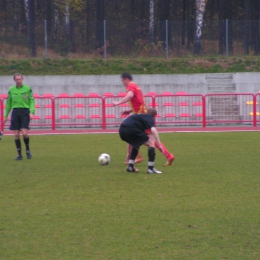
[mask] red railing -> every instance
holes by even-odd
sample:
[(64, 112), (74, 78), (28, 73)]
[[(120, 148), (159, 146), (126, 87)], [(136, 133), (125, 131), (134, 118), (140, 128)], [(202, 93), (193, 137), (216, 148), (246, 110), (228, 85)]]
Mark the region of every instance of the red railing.
[(157, 125), (181, 124), (182, 125), (203, 125), (203, 95), (197, 94), (187, 94), (185, 95), (158, 95), (154, 97), (153, 107), (157, 108), (158, 114), (156, 119)]
[(3, 103), (3, 99), (0, 98), (0, 130), (3, 131), (4, 130), (4, 126), (3, 122), (4, 118), (4, 112)]
[[(203, 95), (199, 94), (187, 94), (183, 93), (177, 94), (173, 94), (166, 92), (162, 96), (152, 92), (145, 96), (145, 101), (147, 106), (155, 107), (158, 112), (156, 123), (159, 126), (176, 126), (181, 125), (206, 127), (206, 126), (223, 124), (236, 125), (250, 125), (257, 126), (260, 121), (260, 93), (256, 94), (248, 93), (215, 93)], [(114, 107), (112, 101), (121, 99), (124, 94), (116, 95), (109, 93), (103, 96), (93, 93), (87, 96), (81, 95), (75, 95), (71, 97), (67, 95), (60, 95), (57, 97), (44, 96), (46, 97), (35, 96), (36, 112), (30, 126), (33, 128), (50, 128), (54, 130), (58, 127), (99, 127), (104, 128), (118, 126), (123, 120), (121, 112), (131, 108), (127, 103)], [(4, 130), (3, 122), (6, 97), (0, 97), (0, 130)], [(6, 127), (10, 126), (10, 121), (7, 121)]]
[(260, 93), (259, 93), (255, 95), (254, 98), (254, 104), (253, 108), (254, 108), (253, 112), (254, 120), (254, 126), (257, 126), (257, 123), (260, 122)]
[(86, 126), (90, 127), (92, 126), (105, 128), (104, 113), (103, 106), (104, 108), (104, 98), (100, 96), (88, 97), (54, 97), (54, 109), (53, 113), (54, 119), (54, 128), (59, 127), (75, 127)]
[(204, 113), (205, 121), (205, 126), (215, 124), (213, 125), (220, 124), (251, 124), (255, 125), (255, 109), (254, 102), (255, 98), (252, 93), (216, 93), (212, 94), (206, 94), (204, 97), (205, 115)]

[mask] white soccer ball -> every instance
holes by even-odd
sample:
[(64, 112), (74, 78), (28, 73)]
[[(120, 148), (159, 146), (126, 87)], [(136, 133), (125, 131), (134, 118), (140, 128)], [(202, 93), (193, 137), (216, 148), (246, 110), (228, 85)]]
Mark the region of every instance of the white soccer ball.
[(110, 156), (108, 154), (104, 153), (100, 155), (98, 159), (98, 161), (101, 165), (105, 166), (103, 165), (108, 165), (110, 162)]

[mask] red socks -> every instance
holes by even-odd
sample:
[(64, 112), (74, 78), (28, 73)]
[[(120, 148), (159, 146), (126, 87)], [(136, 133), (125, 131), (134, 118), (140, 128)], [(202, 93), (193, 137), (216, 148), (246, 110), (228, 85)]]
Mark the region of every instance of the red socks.
[[(161, 146), (163, 147), (164, 151), (164, 155), (167, 159), (171, 154), (167, 149), (161, 141)], [(155, 140), (155, 146), (158, 150), (158, 144)]]

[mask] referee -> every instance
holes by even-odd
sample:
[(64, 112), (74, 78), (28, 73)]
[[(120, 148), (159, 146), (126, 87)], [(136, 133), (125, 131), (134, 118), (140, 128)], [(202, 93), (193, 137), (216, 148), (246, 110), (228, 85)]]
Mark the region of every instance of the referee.
[(10, 87), (8, 94), (8, 98), (6, 103), (6, 107), (4, 117), (4, 123), (6, 123), (9, 114), (12, 109), (10, 130), (14, 130), (14, 134), (15, 144), (17, 149), (18, 155), (14, 160), (21, 160), (23, 159), (21, 151), (20, 131), (23, 137), (24, 143), (26, 147), (26, 153), (27, 159), (31, 159), (32, 155), (29, 148), (29, 138), (28, 134), (30, 119), (32, 119), (33, 115), (35, 111), (35, 104), (33, 94), (30, 86), (23, 84), (23, 76), (17, 72), (13, 77), (16, 84), (15, 86)]

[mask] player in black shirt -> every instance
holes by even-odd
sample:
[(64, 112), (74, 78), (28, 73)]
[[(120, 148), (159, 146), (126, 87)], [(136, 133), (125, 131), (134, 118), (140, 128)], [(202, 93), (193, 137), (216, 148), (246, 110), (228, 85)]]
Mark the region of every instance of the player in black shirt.
[(159, 144), (159, 148), (163, 153), (163, 149), (159, 138), (158, 133), (155, 127), (154, 118), (157, 113), (156, 109), (152, 108), (148, 108), (147, 114), (135, 114), (130, 116), (123, 121), (120, 127), (119, 132), (120, 138), (124, 141), (128, 143), (133, 146), (128, 164), (127, 171), (130, 172), (139, 172), (134, 166), (134, 162), (137, 155), (139, 149), (141, 145), (146, 145), (148, 148), (148, 167), (147, 174), (154, 174), (152, 173), (158, 174), (163, 173), (154, 168), (155, 154), (155, 144), (153, 140), (147, 135), (146, 130), (150, 130), (155, 140)]

